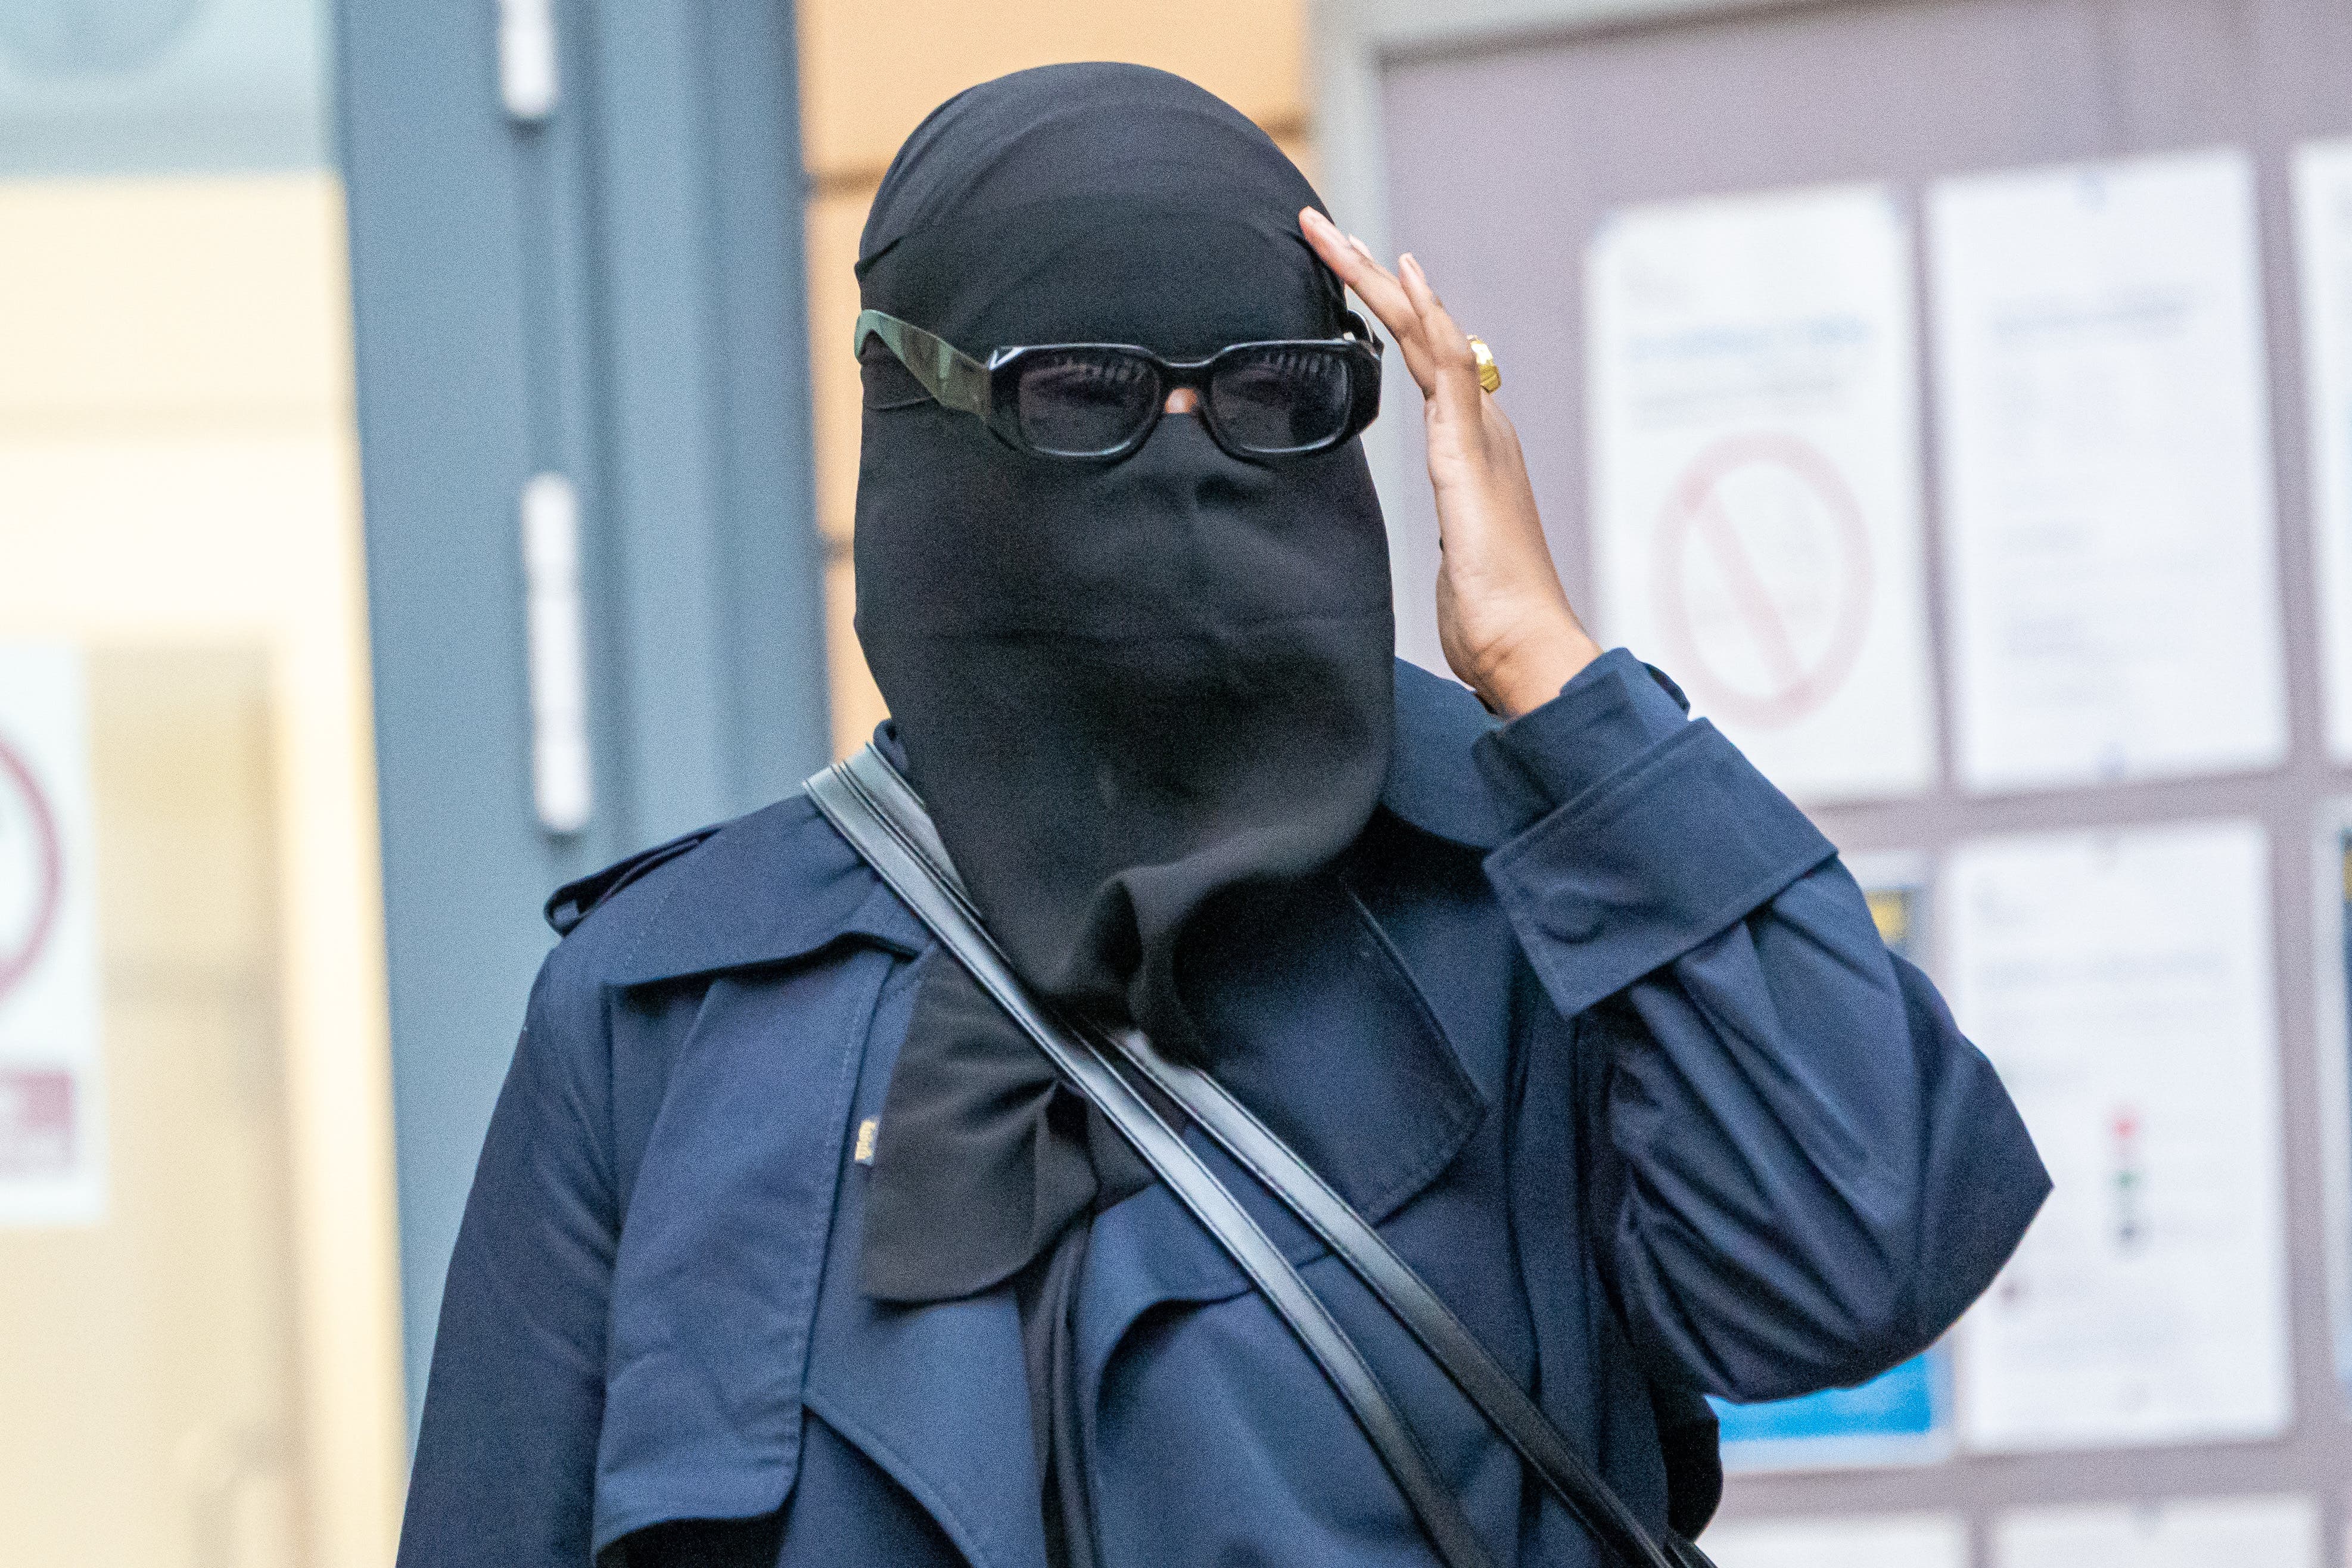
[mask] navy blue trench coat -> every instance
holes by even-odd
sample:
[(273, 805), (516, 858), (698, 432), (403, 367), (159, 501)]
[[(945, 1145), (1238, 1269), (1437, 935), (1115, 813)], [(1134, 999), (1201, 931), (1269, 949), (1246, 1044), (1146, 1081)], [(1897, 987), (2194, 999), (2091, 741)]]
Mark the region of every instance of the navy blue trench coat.
[[(1400, 664), (1397, 756), (1380, 811), (1345, 865), (1347, 896), (1301, 921), (1282, 963), (1233, 963), (1206, 1008), (1251, 1021), (1227, 1084), (1364, 1209), (1646, 1519), (1665, 1519), (1668, 1473), (1658, 1412), (1858, 1383), (1929, 1344), (1992, 1279), (2045, 1194), (2048, 1181), (2007, 1095), (1922, 975), (1886, 952), (1833, 847), (1724, 740), (1621, 649), (1586, 669), (1555, 701), (1498, 729), (1461, 689)], [(579, 1568), (665, 1521), (764, 1517), (782, 1565), (1043, 1568), (1045, 1550), (1017, 1310), (1010, 1288), (940, 1305), (885, 1307), (856, 1289), (865, 1186), (856, 1130), (879, 1113), (929, 936), (799, 795), (565, 889), (551, 914), (569, 932), (541, 970), (451, 1263), (399, 1556), (403, 1568)], [(1372, 1450), (1277, 1319), (1162, 1190), (1152, 1188), (1098, 1217), (1075, 1304), (1082, 1458), (1105, 1563), (1423, 1568), (1432, 1558)], [(1501, 1564), (1599, 1564), (1598, 1551), (1339, 1265), (1212, 1154), (1366, 1350)]]

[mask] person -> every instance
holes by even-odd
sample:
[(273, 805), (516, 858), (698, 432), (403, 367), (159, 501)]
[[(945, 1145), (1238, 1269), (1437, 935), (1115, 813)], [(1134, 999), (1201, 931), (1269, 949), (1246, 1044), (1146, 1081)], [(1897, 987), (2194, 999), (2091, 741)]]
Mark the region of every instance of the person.
[[(1087, 64), (1021, 72), (960, 94), (916, 130), (879, 187), (860, 247), (865, 415), (856, 534), (859, 637), (893, 716), (877, 742), (919, 789), (992, 931), (1037, 994), (1207, 1068), (1372, 1220), (1645, 1522), (1696, 1532), (1720, 1492), (1708, 1395), (1751, 1402), (1863, 1381), (1931, 1344), (1994, 1277), (2048, 1184), (2010, 1100), (1921, 973), (1887, 952), (1833, 847), (1657, 673), (1587, 637), (1554, 572), (1514, 430), (1469, 341), (1410, 256), (1391, 272), (1330, 223), (1307, 180), (1244, 117), (1186, 81), (1136, 67)], [(550, 911), (563, 938), (537, 979), (450, 1266), (399, 1554), (404, 1568), (580, 1564), (1372, 1565), (1434, 1561), (1372, 1448), (1266, 1302), (800, 795), (562, 889)], [(1496, 1564), (1600, 1564), (1601, 1549), (1332, 1257), (1245, 1191), (1391, 1392)], [(1342, 287), (1381, 321), (1421, 396), (1444, 551), (1436, 593), (1450, 682), (1395, 660), (1385, 531), (1358, 437), (1376, 408), (1382, 356)]]

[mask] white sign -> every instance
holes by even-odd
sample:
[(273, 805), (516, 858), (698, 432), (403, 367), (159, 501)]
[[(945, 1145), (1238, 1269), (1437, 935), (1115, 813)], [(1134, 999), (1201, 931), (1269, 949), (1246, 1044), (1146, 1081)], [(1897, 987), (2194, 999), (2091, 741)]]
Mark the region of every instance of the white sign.
[(2266, 1568), (2320, 1568), (2320, 1521), (2312, 1500), (2294, 1497), (2262, 1497), (2174, 1502), (2141, 1507), (2087, 1507), (2027, 1510), (2006, 1517), (1995, 1527), (1995, 1568), (2211, 1568), (2231, 1563)]
[(1969, 1560), (1967, 1530), (1958, 1517), (1921, 1514), (1843, 1518), (1811, 1518), (1720, 1524), (1704, 1532), (1703, 1546), (1718, 1568), (1966, 1568)]
[(2291, 1416), (2267, 841), (2256, 824), (2226, 822), (1979, 842), (1954, 852), (1942, 879), (1951, 1003), (1959, 1024), (1994, 1062), (2029, 1126), (2056, 1187), (2012, 1260), (1959, 1326), (1959, 1421), (1963, 1447), (1991, 1452), (2260, 1437), (2283, 1432)]
[(1813, 190), (1636, 208), (1611, 216), (1592, 242), (1586, 267), (1592, 513), (1601, 630), (1660, 665), (1783, 788), (1802, 800), (1866, 799), (1917, 792), (1933, 781), (1935, 752), (1924, 611), (1912, 264), (1906, 226), (1890, 194), (1876, 186)]
[(2322, 1210), (2326, 1230), (2322, 1249), (2337, 1374), (2347, 1394), (2352, 1394), (2352, 800), (2339, 799), (2322, 809), (2315, 868), (2315, 961), (2316, 1015), (2316, 1102), (2321, 1131)]
[(2294, 154), (2294, 179), (2313, 501), (2327, 735), (2330, 751), (2338, 760), (2352, 760), (2352, 141), (2306, 144)]
[(2252, 169), (2242, 153), (2226, 152), (1943, 181), (1930, 194), (1931, 292), (1959, 773), (1968, 788), (1988, 792), (2270, 768), (2286, 746)]
[(103, 1132), (99, 1071), (100, 985), (82, 668), (76, 654), (60, 648), (0, 646), (0, 1225), (89, 1225), (103, 1218), (105, 1201)]

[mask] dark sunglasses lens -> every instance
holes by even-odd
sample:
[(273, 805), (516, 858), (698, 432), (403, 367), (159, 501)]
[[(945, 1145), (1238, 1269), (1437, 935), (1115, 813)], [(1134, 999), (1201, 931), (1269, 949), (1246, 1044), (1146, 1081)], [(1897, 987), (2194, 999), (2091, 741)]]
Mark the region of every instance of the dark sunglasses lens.
[(1159, 377), (1149, 363), (1137, 356), (1111, 351), (1078, 349), (1035, 353), (1021, 363), (1016, 385), (1016, 411), (1022, 436), (1038, 452), (1058, 456), (1097, 456), (1120, 450), (1151, 416), (1157, 398)]
[(1213, 415), (1226, 440), (1249, 451), (1269, 454), (1311, 449), (1329, 443), (1347, 428), (1352, 404), (1350, 363), (1343, 351), (1307, 346), (1270, 346), (1228, 353), (1213, 369), (1209, 395)]

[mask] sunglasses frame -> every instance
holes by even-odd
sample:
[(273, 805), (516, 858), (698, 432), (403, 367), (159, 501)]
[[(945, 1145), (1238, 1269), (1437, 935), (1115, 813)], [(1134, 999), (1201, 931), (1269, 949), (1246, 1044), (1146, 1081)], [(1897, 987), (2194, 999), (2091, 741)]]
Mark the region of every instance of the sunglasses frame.
[[(1229, 455), (1255, 464), (1318, 456), (1351, 441), (1371, 424), (1379, 412), (1383, 345), (1354, 310), (1344, 313), (1348, 334), (1335, 339), (1261, 341), (1233, 344), (1201, 361), (1172, 361), (1134, 344), (1087, 342), (1012, 346), (996, 349), (983, 363), (927, 331), (878, 310), (866, 309), (857, 317), (853, 351), (862, 361), (868, 341), (878, 339), (941, 406), (978, 416), (1003, 443), (1025, 455), (1051, 461), (1112, 463), (1138, 451), (1157, 427), (1171, 389), (1187, 386), (1199, 394), (1202, 420), (1213, 440)], [(1232, 357), (1255, 351), (1306, 348), (1338, 352), (1350, 365), (1349, 416), (1336, 435), (1309, 446), (1269, 450), (1247, 447), (1230, 438), (1215, 414), (1211, 381), (1220, 364)], [(1074, 453), (1039, 449), (1023, 435), (1018, 416), (1018, 370), (1032, 356), (1071, 352), (1115, 353), (1139, 360), (1151, 368), (1159, 383), (1147, 416), (1121, 446), (1097, 452)]]

